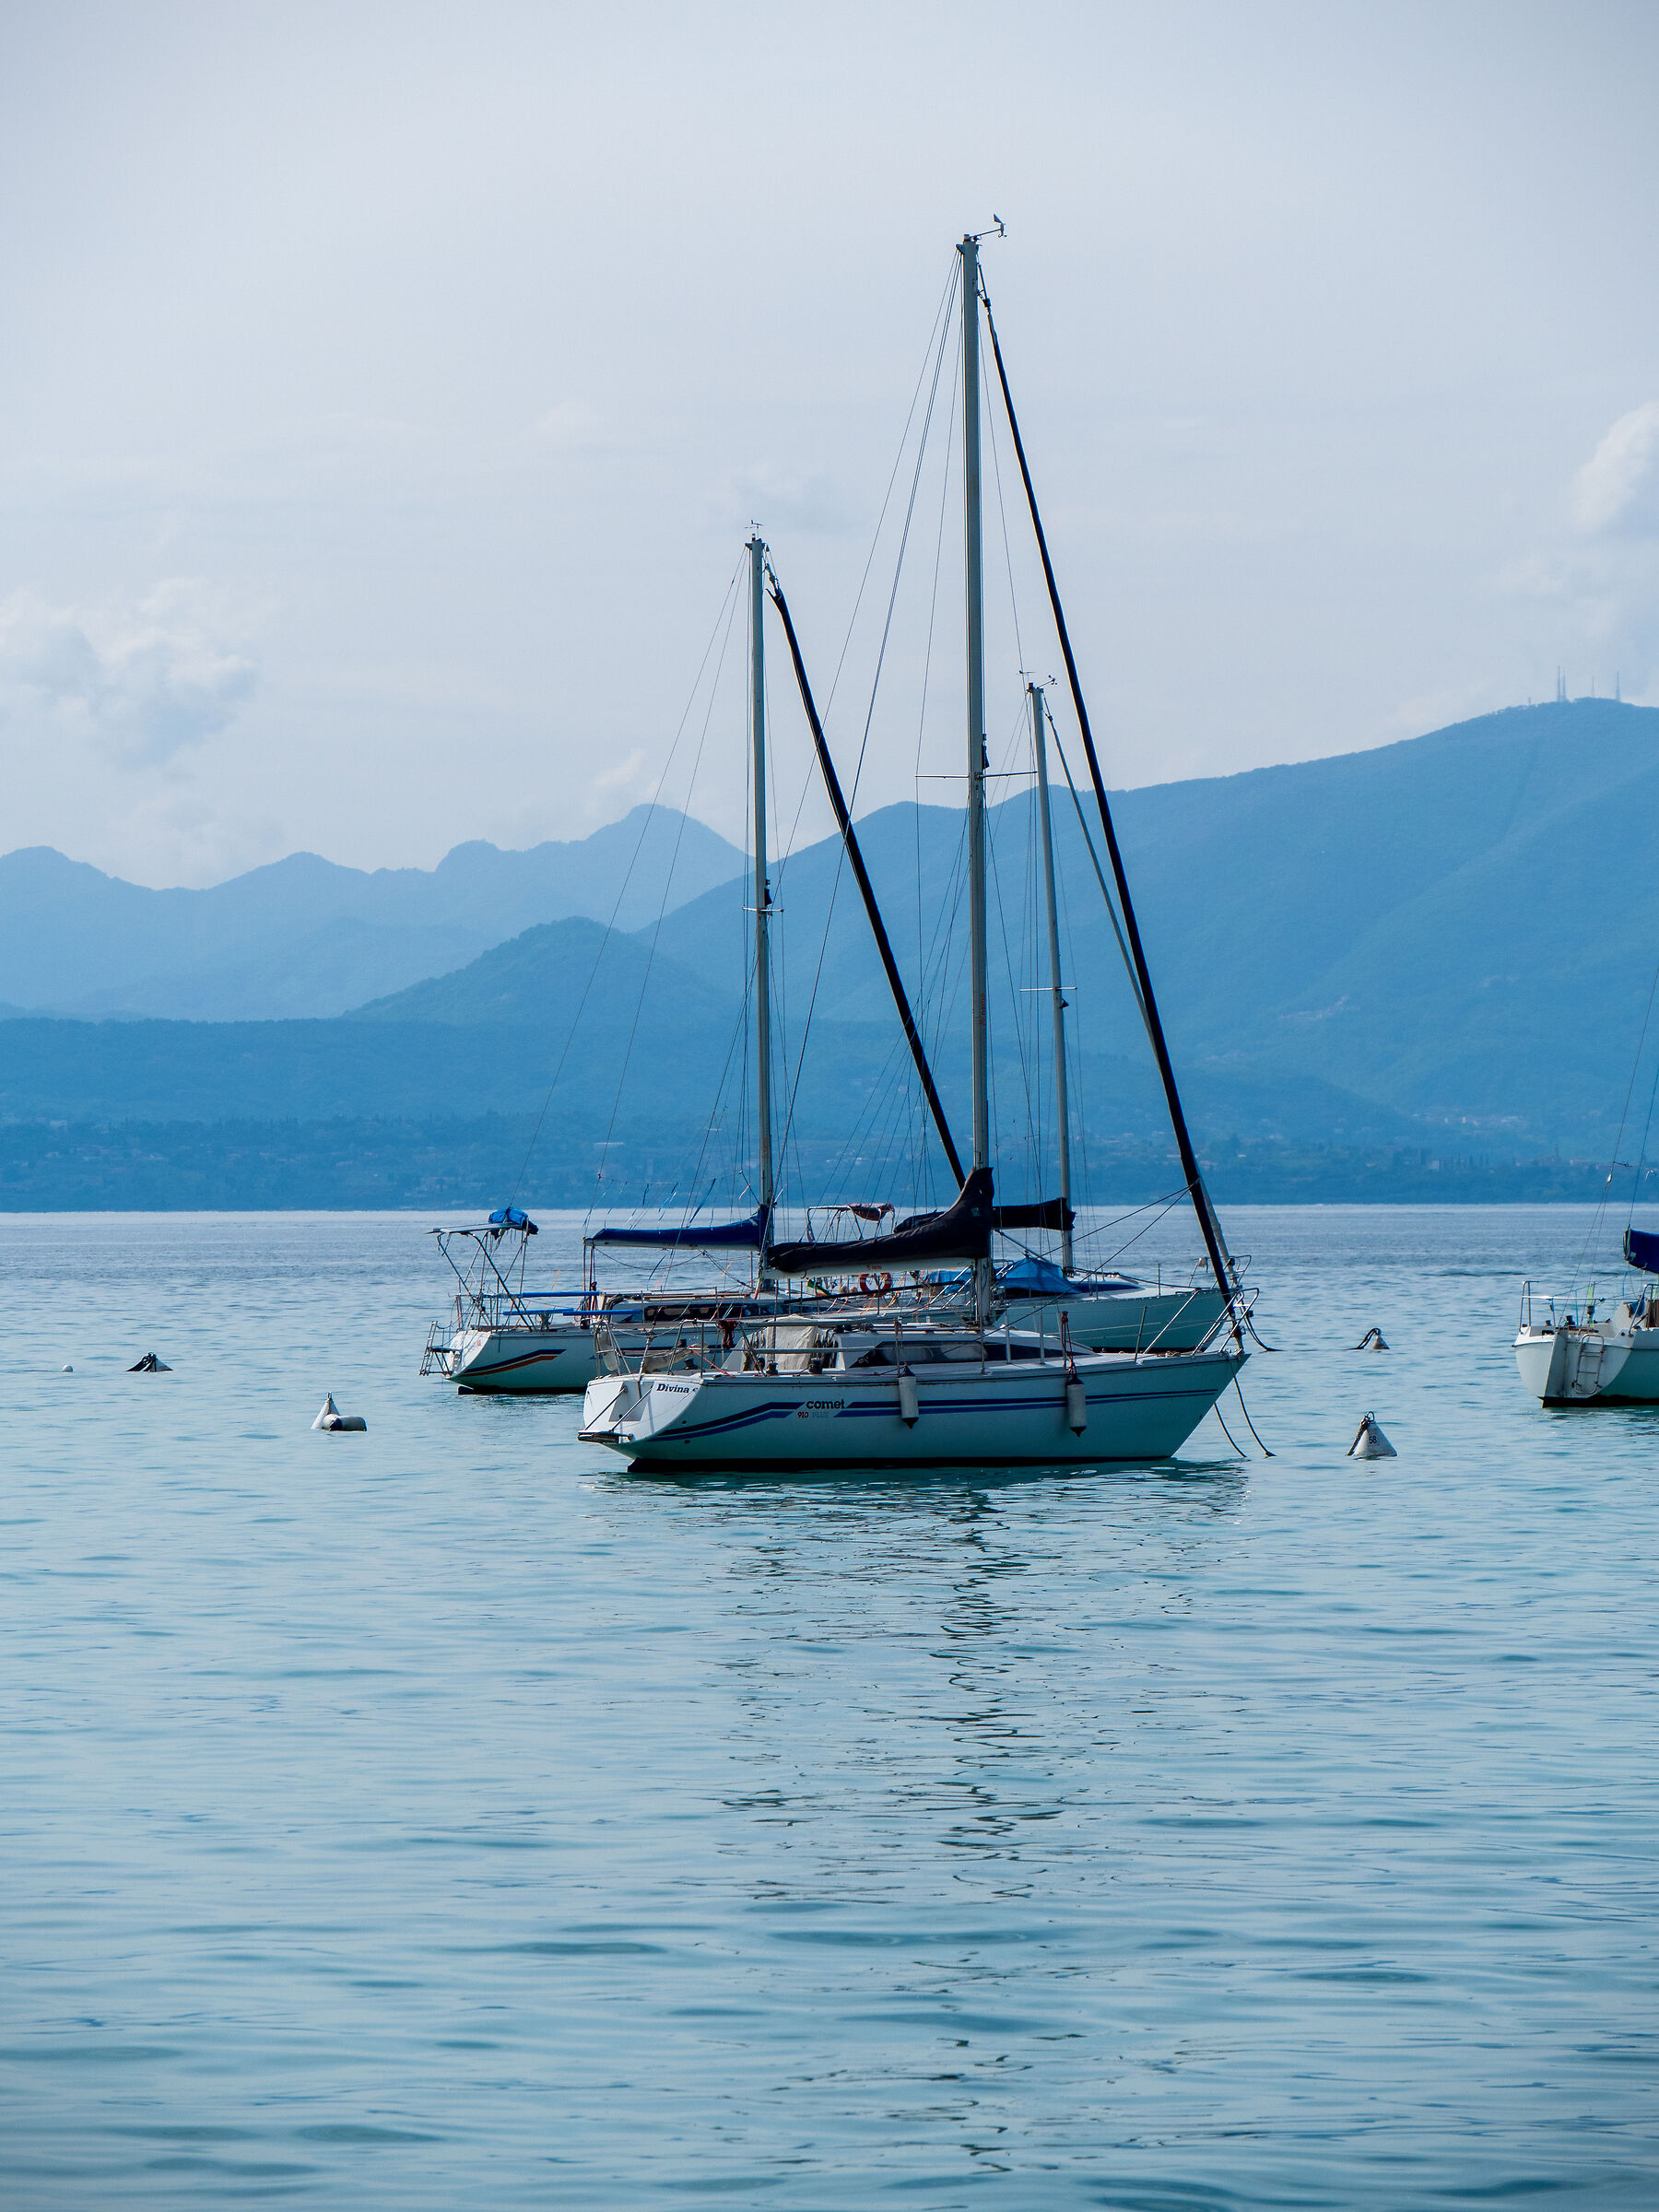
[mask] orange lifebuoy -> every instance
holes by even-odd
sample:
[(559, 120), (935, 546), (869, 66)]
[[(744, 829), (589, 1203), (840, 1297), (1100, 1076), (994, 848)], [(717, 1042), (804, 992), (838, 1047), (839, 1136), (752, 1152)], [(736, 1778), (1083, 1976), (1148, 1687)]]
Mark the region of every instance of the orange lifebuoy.
[(884, 1271), (881, 1276), (879, 1286), (880, 1291), (884, 1294), (890, 1292), (893, 1287), (893, 1278), (890, 1272)]
[(859, 1280), (860, 1290), (868, 1295), (875, 1287), (872, 1277), (867, 1272), (861, 1275)]

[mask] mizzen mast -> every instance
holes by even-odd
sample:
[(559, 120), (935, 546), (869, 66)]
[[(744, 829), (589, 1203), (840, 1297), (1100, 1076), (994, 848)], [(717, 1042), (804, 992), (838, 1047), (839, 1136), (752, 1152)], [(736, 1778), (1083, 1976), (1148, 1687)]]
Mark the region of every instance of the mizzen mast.
[(1048, 936), (1058, 1142), (1059, 1193), (1062, 1221), (1062, 1267), (1069, 1277), (1073, 1265), (1069, 1116), (1064, 1013), (1066, 1006), (1061, 977), (1056, 888), (1046, 756), (1046, 707), (1043, 688), (1031, 682), (1028, 687), (1038, 790)]

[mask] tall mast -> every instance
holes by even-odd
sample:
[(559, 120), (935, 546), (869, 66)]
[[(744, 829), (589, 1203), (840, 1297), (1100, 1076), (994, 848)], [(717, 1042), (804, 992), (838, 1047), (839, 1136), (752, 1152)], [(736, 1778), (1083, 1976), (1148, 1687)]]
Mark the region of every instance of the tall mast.
[(1073, 1265), (1069, 1121), (1064, 1013), (1065, 1006), (1061, 978), (1057, 907), (1045, 740), (1045, 700), (1041, 686), (1028, 684), (1038, 787), (1050, 965), (1057, 1124), (1060, 1194), (1062, 1212), (1062, 1266), (1069, 1277)]
[(758, 1096), (759, 1199), (769, 1217), (774, 1197), (771, 1110), (769, 934), (771, 900), (767, 845), (764, 648), (765, 545), (757, 532), (748, 542), (750, 571), (751, 688), (750, 707), (752, 749), (756, 1056)]
[[(962, 330), (963, 452), (965, 521), (966, 655), (972, 1087), (972, 1165), (975, 1170), (990, 1167), (984, 783), (986, 759), (984, 733), (981, 480), (978, 241), (970, 235), (960, 242)], [(990, 1262), (975, 1263), (976, 1308), (982, 1323), (989, 1307)]]

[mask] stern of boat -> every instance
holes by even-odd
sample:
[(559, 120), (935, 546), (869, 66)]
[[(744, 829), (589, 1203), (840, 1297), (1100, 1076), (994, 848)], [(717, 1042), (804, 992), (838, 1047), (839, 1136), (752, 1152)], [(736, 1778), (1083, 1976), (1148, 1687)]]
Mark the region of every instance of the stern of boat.
[(421, 1359), (419, 1373), (423, 1377), (436, 1374), (447, 1380), (453, 1379), (458, 1349), (452, 1338), (450, 1322), (441, 1319), (432, 1323)]

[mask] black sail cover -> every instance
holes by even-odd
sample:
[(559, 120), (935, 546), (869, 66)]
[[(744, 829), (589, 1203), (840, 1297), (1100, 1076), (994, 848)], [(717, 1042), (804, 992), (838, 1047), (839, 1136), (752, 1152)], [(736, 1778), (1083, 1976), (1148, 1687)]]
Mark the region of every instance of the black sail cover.
[(788, 1277), (918, 1268), (945, 1261), (973, 1261), (989, 1257), (994, 1212), (992, 1171), (985, 1168), (972, 1170), (954, 1203), (940, 1212), (912, 1218), (886, 1236), (835, 1241), (804, 1241), (769, 1246), (765, 1263), (772, 1272)]
[(998, 1232), (1022, 1230), (1069, 1230), (1075, 1224), (1076, 1213), (1058, 1198), (1020, 1206), (994, 1207), (993, 1225)]

